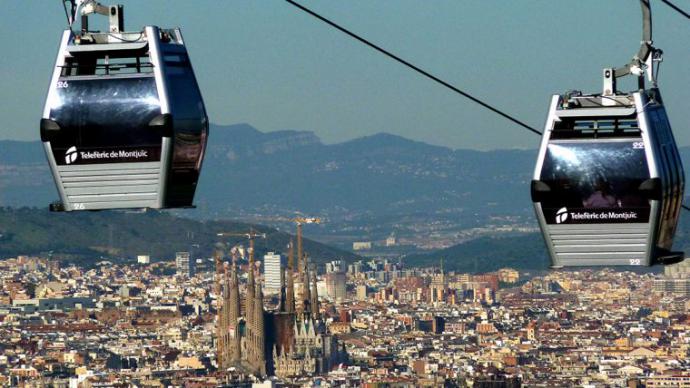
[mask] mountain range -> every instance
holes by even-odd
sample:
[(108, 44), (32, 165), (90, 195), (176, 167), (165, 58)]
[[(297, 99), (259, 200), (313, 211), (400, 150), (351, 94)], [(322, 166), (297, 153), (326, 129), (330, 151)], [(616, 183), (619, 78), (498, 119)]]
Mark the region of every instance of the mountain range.
[[(289, 130), (264, 133), (246, 124), (226, 126), (213, 125), (196, 198), (197, 210), (177, 212), (183, 216), (201, 219), (237, 219), (284, 228), (289, 226), (285, 221), (299, 214), (316, 215), (328, 221), (325, 225), (311, 227), (309, 232), (315, 237), (344, 248), (357, 240), (382, 240), (393, 233), (402, 239), (413, 238), (412, 245), (420, 246), (420, 240), (441, 230), (441, 247), (466, 239), (458, 234), (463, 229), (529, 222), (529, 198), (527, 189), (535, 152), (519, 150), (488, 151), (454, 150), (382, 133), (336, 144), (325, 144), (312, 132)], [(0, 141), (0, 205), (44, 207), (58, 197), (47, 167), (40, 142)]]
[[(514, 250), (513, 261), (517, 256), (542, 268), (546, 256), (531, 258), (544, 252), (537, 234), (529, 196), (529, 186), (537, 150), (505, 150), (479, 151), (436, 146), (383, 133), (334, 144), (324, 144), (313, 132), (289, 130), (264, 133), (247, 124), (228, 125), (212, 125), (206, 156), (196, 197), (197, 209), (177, 211), (172, 214), (203, 221), (233, 219), (273, 226), (285, 231), (294, 227), (290, 220), (296, 215), (313, 215), (325, 219), (322, 225), (310, 225), (305, 231), (306, 235), (341, 249), (350, 249), (353, 241), (372, 241), (376, 244), (392, 234), (411, 251), (410, 260), (421, 262), (437, 260), (439, 254), (423, 255), (433, 249), (450, 249), (437, 251), (450, 260), (453, 256), (465, 261), (467, 255), (459, 252), (494, 251), (505, 244), (505, 255)], [(58, 197), (39, 142), (0, 141), (0, 205), (44, 207)], [(690, 165), (690, 148), (681, 148), (681, 154), (686, 165)]]
[[(435, 211), (441, 208), (465, 208), (473, 212), (491, 206), (512, 209), (502, 205), (512, 199), (527, 201), (528, 196), (525, 186), (529, 179), (535, 151), (508, 150), (483, 152), (468, 150), (455, 150), (414, 141), (397, 136), (383, 133), (336, 144), (324, 144), (311, 132), (289, 130), (264, 133), (246, 124), (226, 126), (212, 126), (203, 170), (196, 199), (202, 217), (235, 215), (273, 207), (285, 212), (361, 214), (368, 213), (379, 215)], [(12, 206), (43, 206), (56, 198), (56, 192), (48, 171), (40, 142), (0, 141), (0, 204)]]

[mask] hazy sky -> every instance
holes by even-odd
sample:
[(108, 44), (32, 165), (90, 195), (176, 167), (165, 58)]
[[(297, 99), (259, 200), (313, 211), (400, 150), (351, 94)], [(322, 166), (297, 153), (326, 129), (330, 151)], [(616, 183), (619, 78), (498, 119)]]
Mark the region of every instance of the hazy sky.
[[(121, 0), (125, 7), (125, 25), (129, 31), (150, 24), (182, 27), (211, 121), (220, 124), (248, 123), (263, 131), (298, 129), (315, 131), (325, 142), (336, 142), (379, 132), (388, 132), (423, 141), (458, 148), (537, 148), (538, 137), (456, 95), (281, 1)], [(346, 1), (302, 1), (307, 6), (461, 88), (509, 112), (533, 126), (542, 128), (550, 95), (572, 89), (595, 92), (601, 89), (601, 68), (626, 64), (638, 48), (641, 33), (639, 3), (635, 0), (521, 1), (493, 0), (386, 0), (372, 1), (350, 0)], [(66, 23), (60, 0), (4, 0), (0, 20), (2, 35), (0, 62), (0, 139), (38, 140), (38, 125), (61, 31)], [(690, 24), (659, 1), (653, 0), (655, 45), (666, 52), (659, 79), (677, 140), (682, 145), (690, 145), (690, 133), (686, 128), (690, 118), (690, 55), (687, 44), (690, 34)], [(91, 20), (92, 26), (105, 26), (105, 18)], [(690, 11), (689, 1), (677, 1)]]

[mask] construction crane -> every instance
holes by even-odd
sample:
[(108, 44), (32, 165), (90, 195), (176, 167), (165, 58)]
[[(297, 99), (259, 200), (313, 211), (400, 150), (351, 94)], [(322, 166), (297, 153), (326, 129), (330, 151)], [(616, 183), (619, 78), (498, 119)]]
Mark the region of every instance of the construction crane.
[(292, 221), (296, 223), (297, 227), (297, 250), (298, 268), (302, 268), (303, 253), (302, 236), (302, 224), (321, 224), (321, 218), (311, 217), (295, 217)]
[[(259, 233), (251, 229), (245, 233), (238, 232), (223, 232), (217, 233), (217, 237), (243, 237), (249, 239), (249, 253), (250, 263), (254, 263), (254, 240), (257, 238), (261, 238), (265, 239), (267, 235), (264, 233)], [(255, 270), (252, 267), (251, 270)]]

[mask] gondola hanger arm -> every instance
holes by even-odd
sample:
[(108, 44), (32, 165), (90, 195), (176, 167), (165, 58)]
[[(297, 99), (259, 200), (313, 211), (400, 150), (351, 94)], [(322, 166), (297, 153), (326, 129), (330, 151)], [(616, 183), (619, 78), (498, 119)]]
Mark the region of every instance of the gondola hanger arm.
[(656, 87), (656, 74), (655, 70), (656, 64), (662, 61), (662, 50), (658, 49), (653, 46), (652, 33), (652, 20), (650, 0), (640, 0), (640, 4), (642, 13), (642, 38), (640, 48), (638, 52), (629, 63), (621, 67), (613, 69), (611, 68), (604, 69), (604, 84), (603, 95), (608, 96), (612, 96), (616, 94), (616, 80), (627, 75), (632, 75), (638, 77), (639, 88), (644, 89), (644, 75), (652, 85), (652, 87)]
[[(95, 0), (63, 0), (68, 19), (69, 28), (71, 29), (78, 16), (80, 16), (82, 25), (81, 27), (83, 32), (88, 32), (88, 15), (98, 14), (109, 17), (109, 32), (114, 33), (124, 32), (123, 13), (123, 5), (106, 6)], [(68, 11), (67, 8), (68, 2), (70, 6)]]
[(109, 16), (110, 11), (110, 7), (105, 6), (96, 1), (92, 0), (88, 0), (86, 1), (79, 1), (83, 3), (82, 4), (81, 12), (81, 16), (84, 16), (92, 14), (98, 14), (106, 16)]

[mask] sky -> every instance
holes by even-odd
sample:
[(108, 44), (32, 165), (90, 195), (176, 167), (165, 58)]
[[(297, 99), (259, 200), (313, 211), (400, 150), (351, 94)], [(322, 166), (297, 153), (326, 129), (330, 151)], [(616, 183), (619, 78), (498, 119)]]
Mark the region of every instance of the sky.
[[(326, 143), (336, 143), (382, 131), (433, 144), (469, 149), (537, 148), (540, 138), (425, 78), (280, 0), (193, 0), (119, 0), (125, 7), (125, 29), (137, 30), (146, 25), (181, 26), (212, 124), (247, 123), (262, 131), (292, 129), (313, 131)], [(625, 65), (638, 50), (641, 35), (640, 6), (636, 0), (520, 1), (488, 0), (385, 0), (311, 1), (301, 0), (303, 4), (454, 85), (540, 129), (543, 125), (551, 94), (569, 91), (600, 92), (602, 68)], [(40, 118), (61, 32), (67, 26), (60, 0), (3, 1), (0, 23), (3, 39), (0, 45), (0, 139), (37, 140)], [(690, 36), (690, 23), (660, 1), (653, 0), (654, 44), (664, 50), (664, 61), (660, 70), (659, 83), (679, 145), (689, 145), (690, 58), (686, 42)], [(91, 20), (91, 26), (105, 28), (107, 18)], [(678, 5), (690, 10), (690, 2), (678, 0)], [(632, 82), (623, 82), (620, 89), (631, 89)]]

